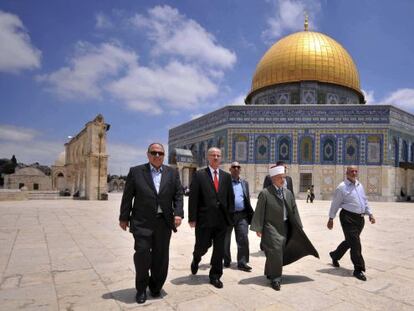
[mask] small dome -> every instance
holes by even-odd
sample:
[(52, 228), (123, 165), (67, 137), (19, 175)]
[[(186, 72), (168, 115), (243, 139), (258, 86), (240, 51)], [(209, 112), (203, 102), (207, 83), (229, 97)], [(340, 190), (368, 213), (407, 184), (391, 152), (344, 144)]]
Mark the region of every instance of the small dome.
[(251, 97), (254, 92), (266, 87), (278, 84), (305, 81), (315, 81), (329, 83), (350, 88), (357, 92), (362, 99), (363, 95), (360, 89), (360, 82), (357, 68), (353, 60), (349, 54), (338, 42), (326, 35), (321, 33), (308, 31), (301, 31), (287, 36), (275, 43), (264, 55), (258, 64), (252, 82), (251, 90), (247, 98)]

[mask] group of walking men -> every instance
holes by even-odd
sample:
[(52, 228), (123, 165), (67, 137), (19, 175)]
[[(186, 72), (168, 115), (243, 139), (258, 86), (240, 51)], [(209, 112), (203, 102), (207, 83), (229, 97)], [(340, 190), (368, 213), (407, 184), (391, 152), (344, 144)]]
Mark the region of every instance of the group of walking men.
[[(215, 288), (222, 288), (223, 267), (229, 267), (231, 263), (230, 240), (234, 228), (237, 245), (237, 269), (250, 273), (248, 229), (254, 231), (261, 240), (260, 245), (266, 256), (265, 273), (273, 289), (280, 290), (282, 277), (282, 267), (308, 255), (319, 257), (318, 253), (304, 232), (293, 192), (292, 179), (286, 175), (285, 163), (278, 163), (270, 168), (263, 185), (264, 189), (260, 192), (255, 210), (251, 207), (248, 181), (240, 179), (241, 165), (237, 162), (231, 163), (230, 174), (219, 168), (221, 163), (221, 150), (214, 147), (207, 150), (208, 166), (194, 173), (190, 187), (188, 210), (188, 220), (190, 227), (195, 229), (195, 244), (190, 268), (193, 275), (197, 274), (201, 258), (212, 247), (209, 276), (210, 282)], [(147, 300), (147, 287), (152, 297), (160, 297), (162, 287), (167, 277), (169, 260), (169, 245), (172, 232), (176, 232), (184, 217), (183, 204), (183, 190), (177, 170), (163, 164), (165, 153), (163, 145), (159, 143), (151, 143), (147, 151), (148, 163), (131, 168), (128, 174), (120, 207), (119, 225), (124, 230), (129, 229), (134, 238), (134, 261), (136, 272), (135, 284), (137, 292), (136, 301), (141, 304)], [(345, 240), (330, 255), (334, 266), (339, 268), (339, 261), (348, 249), (351, 248), (351, 259), (354, 265), (354, 276), (361, 280), (367, 280), (364, 274), (365, 268), (359, 237), (364, 225), (364, 215), (368, 213), (371, 224), (376, 222), (368, 205), (362, 185), (357, 180), (357, 168), (352, 166), (347, 168), (347, 179), (336, 188), (329, 215), (328, 228), (332, 229), (337, 210), (341, 209), (340, 218)]]

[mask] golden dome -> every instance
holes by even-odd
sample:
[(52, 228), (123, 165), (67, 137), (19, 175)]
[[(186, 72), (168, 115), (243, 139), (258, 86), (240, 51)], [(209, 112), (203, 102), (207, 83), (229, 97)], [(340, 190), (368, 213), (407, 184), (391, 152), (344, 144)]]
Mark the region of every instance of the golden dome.
[(255, 73), (253, 77), (251, 90), (247, 98), (251, 96), (253, 92), (263, 88), (277, 84), (304, 81), (316, 81), (340, 85), (354, 90), (363, 98), (360, 87), (359, 75), (356, 66), (348, 52), (337, 42), (328, 36), (321, 33), (308, 31), (301, 31), (287, 36), (275, 43), (265, 54), (257, 65)]

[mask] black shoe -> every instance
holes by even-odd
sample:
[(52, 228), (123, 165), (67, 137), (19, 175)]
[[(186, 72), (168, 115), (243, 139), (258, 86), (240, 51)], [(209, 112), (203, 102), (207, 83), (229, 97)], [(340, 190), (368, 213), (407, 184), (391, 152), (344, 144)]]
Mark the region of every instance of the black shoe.
[(151, 295), (153, 298), (157, 298), (161, 296), (161, 295), (160, 291), (154, 291), (150, 290)]
[(366, 281), (367, 280), (366, 277), (362, 271), (354, 271), (353, 274), (356, 278), (362, 281)]
[(225, 268), (229, 268), (231, 265), (231, 263), (229, 262), (224, 262), (223, 265)]
[(251, 267), (246, 264), (240, 264), (242, 265), (238, 265), (238, 269), (246, 272), (251, 272), (252, 268), (253, 267)]
[(146, 302), (147, 296), (145, 291), (141, 293), (137, 293), (136, 296), (136, 301), (138, 304), (142, 304)]
[(329, 254), (332, 260), (332, 265), (335, 267), (340, 267), (340, 265), (338, 261), (339, 260), (334, 259), (332, 254), (334, 253), (332, 252), (329, 253)]
[(191, 273), (194, 275), (196, 275), (198, 271), (198, 263), (197, 263), (193, 260), (191, 264)]
[(215, 287), (221, 289), (219, 288), (223, 288), (223, 283), (218, 279), (210, 279), (210, 284), (211, 284)]
[(271, 286), (274, 290), (279, 291), (280, 291), (281, 285), (280, 281), (274, 280), (272, 281), (271, 282)]

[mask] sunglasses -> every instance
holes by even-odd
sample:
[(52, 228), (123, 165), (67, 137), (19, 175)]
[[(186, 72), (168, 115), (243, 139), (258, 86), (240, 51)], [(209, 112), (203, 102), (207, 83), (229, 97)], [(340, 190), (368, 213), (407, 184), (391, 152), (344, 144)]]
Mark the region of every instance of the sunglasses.
[(241, 168), (240, 166), (232, 166), (232, 168), (238, 169), (242, 169)]
[(154, 151), (150, 151), (149, 153), (153, 156), (160, 156), (158, 157), (164, 156), (165, 153), (164, 152)]

